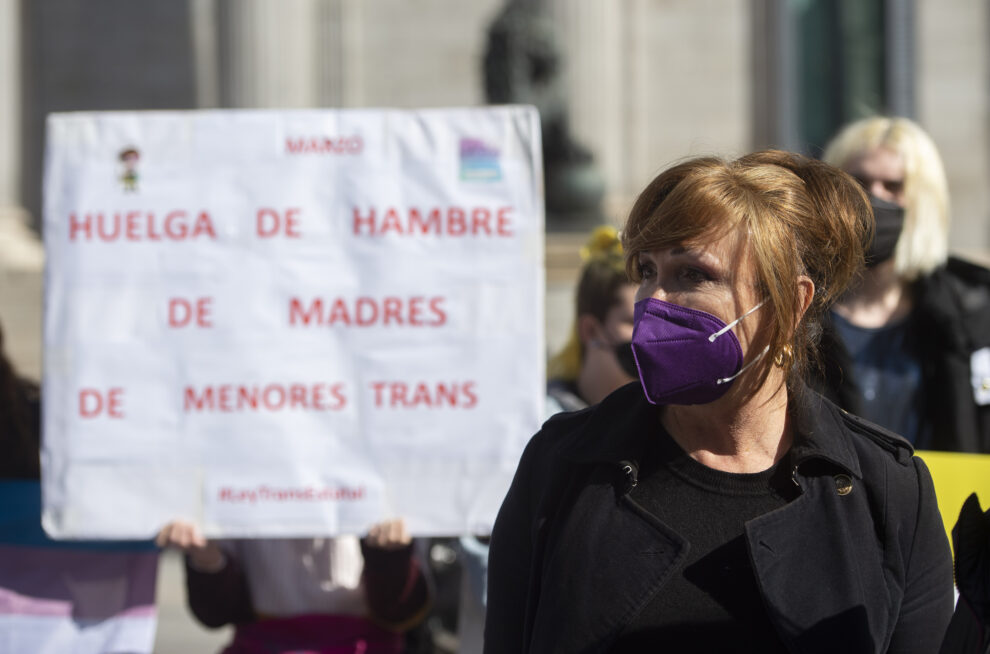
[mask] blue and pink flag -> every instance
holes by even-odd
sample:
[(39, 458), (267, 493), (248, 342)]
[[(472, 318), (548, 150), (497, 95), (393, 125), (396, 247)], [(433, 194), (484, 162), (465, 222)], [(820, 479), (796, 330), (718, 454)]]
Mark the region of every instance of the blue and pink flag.
[(138, 654), (152, 651), (156, 625), (155, 594), (158, 554), (152, 541), (53, 541), (42, 531), (40, 484), (36, 481), (0, 480), (0, 652), (95, 654), (124, 652)]

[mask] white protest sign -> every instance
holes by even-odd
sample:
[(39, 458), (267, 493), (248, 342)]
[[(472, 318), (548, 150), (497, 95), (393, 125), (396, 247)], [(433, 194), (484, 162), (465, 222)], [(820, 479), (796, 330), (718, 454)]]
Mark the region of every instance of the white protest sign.
[(543, 407), (544, 226), (538, 114), (528, 106), (416, 111), (370, 110), (60, 113), (49, 118), (46, 160), (44, 238), (47, 256), (44, 326), (43, 526), (56, 537), (142, 538), (176, 518), (195, 520), (209, 536), (294, 536), (359, 533), (386, 517), (402, 516), (415, 534), (478, 533), (490, 528), (526, 441), (538, 427)]

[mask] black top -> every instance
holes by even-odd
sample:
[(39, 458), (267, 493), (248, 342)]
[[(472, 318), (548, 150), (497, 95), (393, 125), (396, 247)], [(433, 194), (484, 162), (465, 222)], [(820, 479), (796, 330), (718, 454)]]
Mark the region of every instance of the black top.
[(686, 539), (690, 546), (687, 557), (655, 596), (629, 625), (611, 648), (612, 652), (674, 651), (681, 652), (786, 652), (767, 615), (749, 559), (744, 536), (745, 521), (783, 506), (794, 496), (797, 489), (787, 476), (788, 466), (779, 464), (763, 472), (752, 474), (734, 474), (711, 469), (689, 457), (666, 432), (661, 432), (656, 445), (644, 460), (639, 484), (631, 491), (632, 499)]
[[(985, 371), (973, 367), (973, 354), (990, 347), (990, 270), (950, 256), (946, 265), (917, 280), (911, 290), (916, 302), (911, 321), (921, 369), (925, 401), (921, 418), (920, 445), (927, 449), (983, 453), (990, 452), (990, 403), (978, 395), (987, 376)], [(810, 365), (807, 380), (812, 387), (852, 414), (865, 415), (859, 377), (853, 359), (829, 314), (822, 321), (823, 332), (818, 350), (821, 366)]]
[(860, 415), (903, 436), (918, 448), (927, 448), (929, 439), (923, 432), (924, 401), (925, 397), (921, 352), (917, 341), (914, 314), (879, 328), (867, 328), (854, 325), (834, 311), (831, 317), (837, 333), (848, 351), (860, 401)]
[(3, 369), (6, 363), (0, 354), (0, 451), (0, 479), (40, 480), (40, 461), (39, 457), (41, 417), (40, 393), (37, 385), (25, 379), (16, 377)]

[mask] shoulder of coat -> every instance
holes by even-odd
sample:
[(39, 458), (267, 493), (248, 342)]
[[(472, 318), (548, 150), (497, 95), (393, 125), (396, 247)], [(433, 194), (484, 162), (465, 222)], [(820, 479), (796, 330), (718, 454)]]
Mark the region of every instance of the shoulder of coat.
[(575, 433), (580, 432), (582, 427), (588, 422), (591, 407), (575, 411), (564, 411), (553, 415), (546, 419), (539, 430), (530, 440), (527, 449), (531, 455), (563, 447)]
[(910, 442), (896, 433), (861, 417), (840, 408), (838, 413), (846, 427), (856, 434), (864, 437), (888, 453), (899, 463), (908, 466), (914, 453), (914, 449)]

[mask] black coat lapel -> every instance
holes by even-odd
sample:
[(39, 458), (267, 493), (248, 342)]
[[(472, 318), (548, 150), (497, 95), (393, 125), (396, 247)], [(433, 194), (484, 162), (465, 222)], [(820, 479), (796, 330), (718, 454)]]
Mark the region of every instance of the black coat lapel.
[[(789, 649), (803, 653), (828, 652), (868, 653), (885, 651), (887, 643), (875, 642), (875, 634), (886, 634), (896, 611), (888, 587), (898, 581), (884, 577), (888, 574), (883, 558), (882, 527), (883, 519), (869, 494), (851, 439), (837, 414), (839, 410), (815, 394), (798, 392), (791, 407), (797, 433), (791, 451), (792, 477), (802, 490), (802, 494), (786, 506), (747, 522), (746, 533), (752, 563), (768, 613)], [(884, 480), (873, 479), (873, 488), (886, 488)]]
[(619, 495), (608, 468), (601, 467), (579, 494), (569, 515), (551, 537), (559, 546), (550, 548), (543, 567), (542, 591), (531, 641), (531, 652), (602, 652), (652, 598), (687, 553), (688, 548), (684, 540), (655, 521), (641, 515)]

